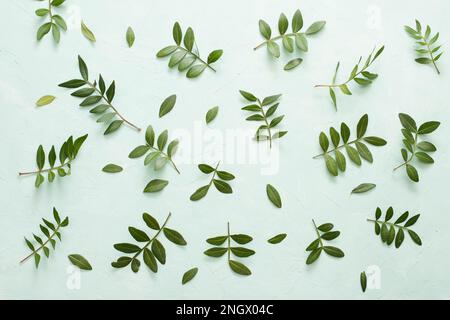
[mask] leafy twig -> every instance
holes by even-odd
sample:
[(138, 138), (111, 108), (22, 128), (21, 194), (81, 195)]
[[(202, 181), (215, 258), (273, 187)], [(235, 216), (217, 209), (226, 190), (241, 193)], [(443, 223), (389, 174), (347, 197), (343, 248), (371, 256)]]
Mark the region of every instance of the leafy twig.
[(332, 223), (327, 223), (317, 226), (314, 220), (312, 220), (317, 235), (317, 239), (310, 243), (306, 249), (306, 251), (311, 251), (306, 261), (306, 264), (311, 264), (317, 260), (320, 256), (322, 251), (331, 256), (335, 257), (340, 258), (344, 257), (344, 252), (340, 249), (336, 247), (332, 246), (324, 246), (323, 240), (329, 241), (335, 239), (340, 235), (340, 231), (331, 231), (334, 227)]
[(61, 6), (66, 0), (48, 0), (48, 4), (47, 8), (41, 8), (36, 10), (35, 14), (40, 17), (44, 17), (49, 16), (49, 21), (40, 26), (37, 32), (37, 40), (41, 40), (51, 29), (52, 33), (54, 39), (57, 44), (60, 40), (60, 29), (67, 31), (67, 26), (65, 20), (59, 15), (54, 14), (52, 10), (57, 7)]
[(206, 174), (212, 174), (209, 184), (201, 187), (196, 190), (190, 197), (190, 201), (197, 201), (201, 199), (206, 196), (212, 184), (213, 184), (219, 192), (223, 193), (228, 194), (232, 193), (232, 189), (230, 185), (226, 181), (234, 180), (235, 176), (229, 172), (223, 171), (219, 171), (218, 168), (220, 163), (219, 161), (214, 169), (211, 165), (203, 164), (197, 165), (200, 171)]

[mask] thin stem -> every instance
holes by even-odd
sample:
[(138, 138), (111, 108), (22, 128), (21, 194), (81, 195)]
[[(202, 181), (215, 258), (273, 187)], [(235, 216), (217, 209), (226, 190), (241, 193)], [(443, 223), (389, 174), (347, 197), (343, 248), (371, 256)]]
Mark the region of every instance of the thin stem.
[(152, 150), (157, 151), (164, 155), (171, 163), (173, 167), (176, 171), (179, 175), (180, 173), (180, 172), (172, 159), (172, 158), (167, 155), (167, 154), (152, 146), (149, 146)]
[(52, 6), (51, 4), (52, 0), (48, 0), (48, 8), (50, 20), (51, 23), (53, 23), (53, 19)]
[(199, 57), (201, 56), (197, 55), (191, 51), (187, 50), (187, 49), (180, 46), (178, 46), (178, 48), (192, 55), (193, 56), (213, 71), (215, 72), (217, 71), (201, 58)]
[(218, 167), (220, 163), (220, 161), (219, 161), (216, 166), (214, 170), (213, 175), (208, 185), (209, 188), (212, 184), (216, 174)]
[(397, 227), (402, 229), (409, 230), (409, 228), (399, 225), (398, 225), (394, 223), (385, 221), (381, 221), (370, 219), (365, 219), (370, 222), (386, 224)]
[(321, 154), (316, 155), (312, 158), (315, 159), (325, 155), (326, 154), (334, 152), (334, 151), (342, 148), (346, 146), (346, 145), (350, 145), (355, 143), (359, 141), (361, 139), (356, 139), (347, 143), (345, 143), (328, 151)]
[(315, 222), (313, 218), (312, 220), (313, 224), (315, 228), (316, 233), (318, 237), (321, 247), (323, 247), (323, 243), (319, 232), (318, 230)]
[(70, 166), (71, 160), (66, 163), (55, 167), (39, 170), (27, 172), (19, 172), (19, 176), (28, 175), (36, 174), (40, 173), (44, 173), (49, 171), (56, 170), (63, 168), (66, 166)]
[(230, 225), (228, 221), (227, 224), (227, 234), (228, 238), (227, 236), (228, 250), (228, 261), (230, 261), (231, 244), (230, 235)]
[(414, 143), (412, 147), (413, 150), (411, 154), (411, 157), (408, 159), (403, 163), (394, 168), (393, 171), (395, 171), (403, 166), (407, 165), (407, 164), (413, 160), (416, 151), (418, 135), (419, 134), (415, 133)]
[(97, 92), (108, 105), (117, 115), (118, 117), (130, 126), (138, 131), (141, 131), (141, 128), (138, 127), (123, 117), (119, 112), (111, 103), (105, 96), (95, 85), (88, 81), (86, 83)]
[(161, 232), (163, 230), (167, 223), (171, 215), (171, 213), (170, 211), (165, 221), (161, 227), (155, 235), (155, 236), (151, 238), (149, 242), (136, 253), (132, 258), (133, 261), (145, 248), (146, 248), (156, 239)]
[(20, 263), (22, 263), (26, 261), (28, 259), (34, 255), (44, 247), (56, 234), (60, 228), (60, 224), (59, 223), (57, 227), (54, 231), (42, 245), (36, 250), (35, 250), (30, 254), (21, 260)]
[(270, 41), (275, 41), (280, 39), (284, 37), (285, 36), (289, 37), (291, 36), (295, 36), (297, 34), (302, 34), (300, 33), (287, 33), (289, 34), (280, 35), (270, 39), (266, 40), (255, 47), (254, 46), (253, 50), (256, 50), (265, 45)]
[[(321, 84), (313, 86), (315, 87), (326, 87), (331, 88), (340, 87), (340, 86), (348, 84), (350, 82), (359, 75), (367, 69), (371, 65), (373, 61), (368, 64), (368, 65), (364, 67), (352, 77), (347, 80), (346, 82), (339, 84)], [(359, 63), (358, 64), (359, 66)]]
[(272, 137), (270, 127), (265, 114), (264, 109), (260, 100), (261, 99), (257, 99), (257, 101), (261, 109), (262, 116), (264, 117), (264, 120), (267, 127), (269, 138), (269, 146), (271, 149), (272, 145)]

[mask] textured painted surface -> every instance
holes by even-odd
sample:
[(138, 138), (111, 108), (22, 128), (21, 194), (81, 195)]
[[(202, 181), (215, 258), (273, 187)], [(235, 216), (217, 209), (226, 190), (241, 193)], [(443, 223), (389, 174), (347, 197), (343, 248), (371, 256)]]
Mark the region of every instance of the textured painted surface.
[[(448, 163), (450, 58), (447, 52), (449, 41), (448, 1), (428, 1), (426, 6), (420, 1), (301, 1), (301, 8), (306, 25), (321, 19), (328, 21), (325, 29), (309, 40), (310, 49), (301, 66), (289, 73), (282, 71), (283, 63), (298, 55), (282, 54), (281, 61), (273, 62), (264, 49), (255, 52), (251, 49), (262, 40), (258, 30), (258, 18), (264, 18), (275, 29), (279, 13), (284, 11), (290, 19), (299, 2), (261, 1), (132, 1), (68, 1), (62, 13), (69, 21), (69, 29), (57, 47), (49, 37), (36, 44), (35, 35), (39, 19), (33, 15), (39, 2), (1, 0), (0, 9), (14, 19), (0, 19), (2, 38), (0, 49), (0, 107), (2, 155), (0, 159), (0, 226), (0, 298), (140, 298), (144, 299), (197, 298), (281, 298), (294, 299), (317, 298), (450, 298), (449, 258), (450, 226), (448, 187), (450, 168)], [(78, 53), (85, 59), (92, 74), (102, 73), (104, 77), (117, 83), (115, 103), (126, 116), (144, 127), (152, 123), (158, 132), (168, 128), (172, 137), (181, 136), (179, 161), (180, 177), (169, 166), (161, 173), (155, 173), (142, 165), (142, 160), (127, 159), (128, 152), (143, 141), (143, 136), (126, 127), (105, 139), (102, 129), (66, 90), (57, 87), (58, 83), (77, 75), (76, 57)], [(273, 159), (274, 170), (261, 174), (265, 165), (237, 159), (232, 142), (218, 139), (224, 134), (254, 128), (254, 123), (246, 122), (238, 89), (246, 89), (260, 96), (284, 93), (279, 111), (287, 114), (282, 128), (289, 130)], [(162, 221), (170, 210), (173, 214), (169, 225), (181, 231), (189, 244), (184, 249), (167, 243), (168, 262), (155, 276), (143, 267), (137, 275), (128, 270), (113, 270), (109, 264), (119, 256), (111, 244), (131, 240), (126, 228), (130, 225), (145, 228), (140, 216), (146, 210)], [(388, 146), (373, 149), (374, 165), (365, 164), (359, 169), (350, 164), (346, 173), (336, 179), (329, 176), (322, 161), (310, 158), (319, 151), (318, 133), (343, 121), (354, 126), (363, 113), (369, 113), (369, 132), (388, 139)], [(198, 79), (191, 81), (155, 57), (157, 50), (172, 43), (171, 30), (175, 20), (194, 29), (202, 55), (216, 48), (224, 49), (224, 56), (217, 64), (217, 74), (207, 71)], [(400, 161), (401, 136), (398, 112), (410, 113), (418, 122), (437, 120), (443, 123), (430, 140), (438, 146), (434, 165), (427, 167), (419, 165), (422, 182), (412, 184), (403, 172), (391, 172)], [(71, 134), (77, 136), (89, 132), (89, 137), (74, 164), (73, 175), (35, 190), (32, 178), (18, 178), (17, 171), (34, 168), (35, 151), (38, 145), (58, 145)], [(340, 97), (338, 113), (333, 110), (326, 91), (312, 88), (314, 84), (330, 81), (337, 60), (341, 61), (342, 76), (359, 58), (381, 43), (386, 45), (386, 51), (371, 69), (380, 75), (371, 88), (354, 90), (354, 96)], [(423, 214), (414, 229), (422, 236), (423, 246), (419, 248), (407, 239), (401, 249), (384, 247), (365, 218), (372, 217), (377, 205), (385, 209), (392, 204), (399, 214), (405, 210)], [(224, 259), (211, 259), (201, 253), (208, 247), (205, 238), (225, 232), (227, 220), (234, 231), (252, 234), (256, 240), (247, 246), (257, 251), (256, 255), (245, 260), (254, 274), (244, 279), (231, 273)], [(52, 205), (71, 218), (71, 224), (64, 232), (63, 241), (37, 271), (31, 261), (23, 265), (17, 263), (28, 251), (22, 238), (38, 231), (40, 217), (50, 217)], [(414, 63), (413, 41), (402, 30), (403, 24), (412, 24), (416, 17), (440, 31), (445, 52), (439, 63), (442, 74), (438, 77), (432, 68)], [(201, 157), (209, 155), (214, 148), (224, 147), (225, 155), (212, 155), (204, 161), (224, 161), (223, 168), (235, 174), (234, 195), (224, 195), (214, 191), (198, 203), (189, 201), (189, 195), (208, 180), (195, 168)], [(306, 266), (304, 247), (315, 238), (311, 217), (319, 223), (331, 221), (342, 234), (335, 243), (346, 252), (346, 258), (338, 260), (325, 256), (312, 266)], [(381, 269), (381, 289), (360, 293), (359, 273), (373, 264)], [(92, 263), (94, 271), (81, 273), (80, 289), (73, 289), (76, 277), (66, 257), (72, 253), (81, 253)], [(170, 179), (170, 185), (160, 194), (145, 195), (140, 192), (148, 181), (155, 176)], [(157, 116), (159, 105), (164, 98), (175, 92), (179, 97), (173, 111), (160, 120)], [(275, 209), (265, 196), (266, 183), (275, 185), (283, 197), (283, 210)], [(351, 189), (362, 182), (376, 182), (377, 188), (368, 194), (349, 196)], [(96, 36), (98, 41), (92, 45), (82, 36), (78, 26), (80, 15)], [(204, 115), (214, 105), (220, 105), (219, 115), (209, 126), (214, 132), (205, 132)], [(125, 171), (114, 176), (101, 172), (101, 168), (110, 161), (122, 165)], [(181, 286), (182, 273), (194, 266), (200, 267), (197, 277), (185, 286)], [(58, 96), (53, 104), (37, 109), (33, 103), (45, 93)], [(289, 234), (281, 245), (268, 245), (265, 239), (282, 232)], [(130, 24), (136, 33), (136, 42), (131, 49), (126, 46), (125, 33)], [(197, 142), (191, 158), (186, 156), (190, 138)], [(254, 150), (256, 143), (249, 143), (247, 149)]]

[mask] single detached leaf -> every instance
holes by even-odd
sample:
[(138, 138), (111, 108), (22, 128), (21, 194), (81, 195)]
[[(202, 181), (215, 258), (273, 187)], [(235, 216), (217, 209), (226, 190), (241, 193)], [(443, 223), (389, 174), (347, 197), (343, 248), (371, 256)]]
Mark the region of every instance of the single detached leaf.
[(205, 119), (207, 124), (208, 124), (215, 119), (218, 113), (220, 107), (216, 106), (212, 108), (206, 113)]
[(95, 35), (93, 33), (86, 25), (82, 20), (81, 23), (81, 29), (83, 34), (86, 38), (92, 42), (95, 42), (96, 40)]
[(43, 96), (36, 101), (36, 106), (38, 106), (38, 107), (47, 105), (53, 102), (54, 101), (56, 97), (51, 95), (46, 95), (44, 96)]
[(167, 180), (158, 179), (154, 179), (149, 182), (144, 189), (143, 193), (151, 193), (158, 192), (164, 189), (169, 183)]
[(123, 168), (121, 166), (114, 164), (107, 164), (107, 165), (103, 167), (102, 171), (109, 173), (117, 173), (123, 171)]
[(300, 65), (303, 60), (302, 58), (296, 58), (291, 60), (284, 66), (284, 70), (287, 71), (291, 70), (295, 68), (299, 65)]
[(266, 188), (266, 192), (269, 199), (277, 208), (281, 208), (282, 207), (282, 203), (281, 198), (277, 190), (272, 185), (268, 184), (267, 184)]
[(131, 27), (131, 26), (127, 28), (126, 35), (126, 39), (127, 43), (130, 48), (133, 46), (135, 39), (135, 35), (134, 31)]
[(277, 244), (281, 242), (286, 238), (287, 234), (283, 233), (284, 234), (279, 234), (269, 239), (268, 242), (272, 244)]
[(360, 277), (360, 282), (362, 291), (365, 292), (367, 287), (367, 277), (365, 272), (363, 272), (365, 271), (361, 272)]
[(73, 264), (83, 270), (92, 270), (92, 266), (90, 264), (87, 259), (86, 259), (82, 256), (78, 254), (72, 254), (68, 256), (68, 257), (72, 264)]
[(159, 110), (159, 115), (160, 119), (162, 117), (171, 111), (175, 105), (176, 101), (176, 96), (175, 94), (166, 98), (162, 103)]
[(198, 272), (198, 268), (196, 267), (185, 272), (182, 278), (182, 283), (183, 285), (190, 281), (196, 276)]
[(353, 189), (351, 193), (364, 193), (371, 190), (376, 187), (376, 184), (370, 183), (363, 183), (357, 186), (357, 187)]

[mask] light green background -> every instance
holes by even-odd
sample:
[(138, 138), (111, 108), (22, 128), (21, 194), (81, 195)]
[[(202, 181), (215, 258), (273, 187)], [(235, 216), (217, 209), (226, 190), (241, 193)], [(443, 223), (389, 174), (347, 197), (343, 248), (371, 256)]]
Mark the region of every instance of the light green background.
[[(440, 41), (448, 52), (450, 1), (257, 1), (105, 1), (69, 0), (59, 12), (68, 19), (71, 30), (62, 35), (59, 47), (48, 36), (38, 44), (34, 38), (40, 19), (33, 14), (41, 3), (34, 1), (1, 1), (0, 90), (1, 147), (0, 168), (0, 298), (50, 299), (112, 298), (161, 299), (210, 298), (214, 299), (407, 298), (450, 298), (449, 209), (448, 182), (450, 178), (448, 159), (449, 115), (448, 99), (450, 65), (447, 51), (440, 60), (440, 77), (431, 67), (415, 64), (413, 41), (403, 31), (403, 24), (412, 24), (416, 17), (441, 33)], [(246, 122), (238, 89), (246, 89), (260, 96), (283, 93), (280, 109), (286, 116), (282, 128), (290, 131), (282, 140), (279, 152), (279, 169), (273, 175), (262, 175), (259, 164), (224, 163), (223, 168), (236, 174), (232, 195), (224, 195), (212, 190), (206, 198), (196, 203), (189, 201), (189, 195), (208, 179), (196, 169), (197, 161), (182, 161), (180, 177), (169, 167), (159, 174), (142, 166), (142, 160), (127, 159), (128, 152), (143, 141), (143, 136), (125, 127), (115, 134), (104, 138), (103, 130), (66, 90), (56, 85), (77, 75), (76, 54), (84, 57), (92, 75), (101, 72), (106, 79), (117, 81), (115, 104), (126, 116), (143, 127), (152, 123), (157, 130), (186, 130), (191, 133), (211, 106), (220, 105), (219, 115), (210, 127), (219, 130), (252, 129), (256, 124)], [(119, 256), (112, 243), (129, 241), (128, 225), (145, 228), (140, 216), (145, 210), (162, 220), (170, 210), (174, 214), (168, 225), (181, 231), (188, 242), (188, 247), (180, 248), (167, 242), (167, 263), (155, 276), (144, 267), (135, 275), (130, 269), (114, 270), (109, 264)], [(318, 133), (344, 121), (354, 130), (357, 120), (365, 113), (369, 114), (369, 134), (384, 136), (389, 144), (382, 148), (372, 147), (375, 160), (373, 164), (364, 163), (360, 169), (350, 164), (346, 173), (336, 179), (329, 176), (322, 161), (310, 158), (319, 151)], [(282, 11), (290, 18), (297, 8), (301, 8), (306, 25), (321, 19), (328, 21), (323, 31), (310, 39), (310, 49), (301, 66), (289, 73), (282, 70), (283, 63), (299, 55), (283, 53), (279, 61), (273, 61), (264, 49), (253, 51), (252, 47), (262, 40), (258, 30), (258, 19), (265, 18), (275, 31), (278, 16)], [(159, 49), (172, 43), (171, 29), (177, 19), (184, 28), (193, 26), (202, 55), (216, 48), (225, 50), (215, 74), (207, 70), (199, 79), (189, 80), (154, 56)], [(398, 112), (410, 113), (418, 121), (439, 120), (443, 124), (429, 139), (438, 146), (433, 166), (418, 165), (421, 181), (418, 185), (410, 182), (403, 171), (391, 172), (400, 161), (401, 136)], [(17, 172), (35, 168), (35, 151), (38, 145), (59, 145), (71, 134), (78, 136), (86, 133), (90, 135), (74, 164), (73, 175), (35, 190), (32, 178), (19, 178)], [(342, 79), (361, 55), (367, 55), (375, 45), (385, 44), (386, 50), (371, 69), (380, 76), (369, 89), (355, 88), (353, 96), (339, 96), (339, 112), (333, 110), (326, 90), (314, 89), (312, 85), (329, 81), (337, 61), (341, 61)], [(372, 216), (377, 205), (384, 209), (391, 205), (399, 212), (422, 213), (415, 229), (424, 242), (421, 248), (407, 238), (400, 250), (383, 245), (366, 219)], [(225, 233), (227, 220), (231, 223), (232, 231), (251, 234), (255, 240), (247, 245), (258, 253), (244, 261), (254, 271), (251, 277), (240, 277), (230, 272), (225, 259), (208, 258), (201, 253), (208, 247), (205, 238)], [(19, 266), (18, 261), (29, 252), (22, 238), (37, 232), (40, 219), (50, 217), (53, 205), (72, 220), (63, 233), (63, 241), (37, 271), (31, 261)], [(311, 218), (319, 223), (333, 222), (343, 235), (334, 243), (345, 251), (347, 257), (339, 260), (324, 256), (312, 266), (306, 266), (304, 249), (315, 236)], [(90, 260), (95, 270), (81, 273), (81, 288), (73, 291), (67, 288), (69, 262), (66, 255), (79, 252)], [(370, 265), (380, 266), (382, 288), (361, 293), (358, 274)], [(148, 196), (141, 192), (146, 183), (155, 176), (170, 179), (170, 185), (160, 194)], [(179, 97), (175, 109), (163, 119), (157, 119), (159, 103), (173, 92)], [(268, 202), (265, 192), (267, 182), (275, 185), (283, 197), (283, 208), (279, 211)], [(365, 195), (349, 196), (350, 190), (361, 182), (376, 182), (377, 189)], [(82, 36), (78, 24), (80, 15), (99, 40), (93, 45)], [(185, 286), (180, 285), (182, 273), (195, 265), (201, 269), (195, 280)], [(101, 169), (109, 161), (123, 165), (125, 172), (115, 175), (102, 174)], [(45, 93), (58, 96), (53, 104), (40, 108), (33, 105)], [(136, 43), (131, 49), (126, 46), (125, 31), (130, 24), (136, 32)], [(281, 245), (271, 246), (265, 240), (282, 231), (289, 235)]]

